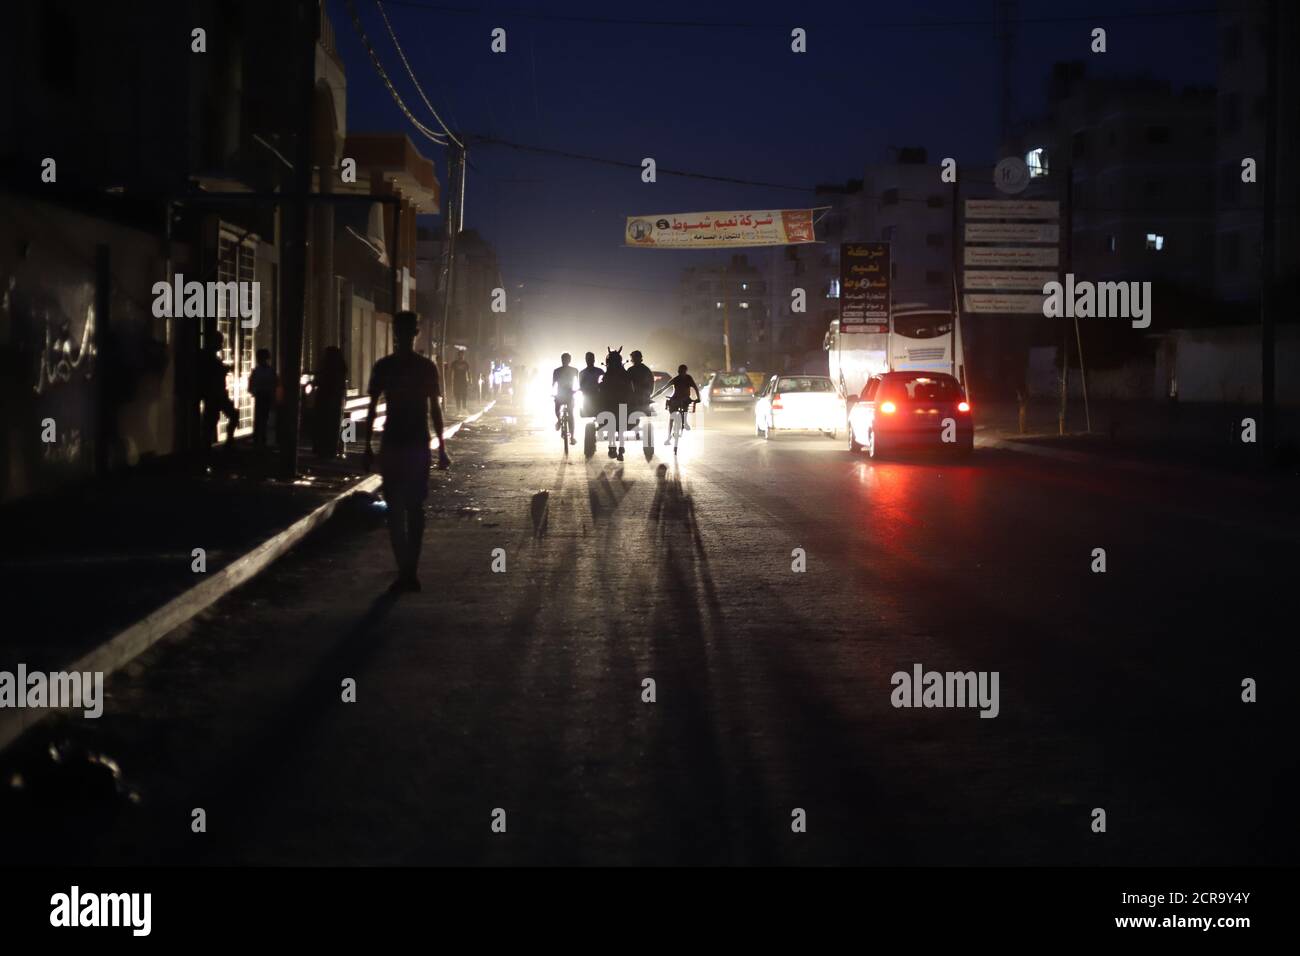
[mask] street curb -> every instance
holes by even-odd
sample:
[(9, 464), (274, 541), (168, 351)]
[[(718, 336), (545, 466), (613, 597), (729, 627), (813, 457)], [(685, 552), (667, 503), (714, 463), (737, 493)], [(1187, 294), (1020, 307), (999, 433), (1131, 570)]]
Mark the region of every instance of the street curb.
[[(141, 654), (171, 632), (265, 569), (333, 515), (340, 502), (357, 492), (372, 493), (381, 488), (381, 475), (372, 474), (355, 483), (252, 550), (239, 557), (204, 581), (185, 591), (145, 617), (120, 632), (64, 669), (69, 672), (102, 672), (107, 677)], [(61, 708), (13, 708), (0, 713), (0, 751), (4, 751), (28, 730)], [(444, 429), (444, 438), (450, 439), (465, 425), (477, 421), (496, 404), (493, 400), (476, 413)]]
[(977, 436), (976, 447), (986, 447), (1043, 457), (1070, 463), (1123, 469), (1155, 476), (1212, 478), (1225, 484), (1233, 485), (1245, 490), (1260, 490), (1269, 486), (1254, 479), (1232, 474), (1216, 474), (1212, 471), (1176, 465), (1156, 464), (1125, 458), (1113, 458), (1089, 453), (1063, 449), (1054, 449), (1030, 442)]

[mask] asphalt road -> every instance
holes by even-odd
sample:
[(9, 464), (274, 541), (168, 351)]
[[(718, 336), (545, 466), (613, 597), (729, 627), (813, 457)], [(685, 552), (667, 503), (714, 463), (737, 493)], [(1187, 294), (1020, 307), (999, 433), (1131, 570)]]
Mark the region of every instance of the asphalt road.
[[(24, 774), (25, 817), (3, 813), (4, 846), (18, 858), (50, 861), (340, 864), (509, 863), (1238, 864), (1291, 862), (1297, 849), (1288, 795), (1297, 783), (1292, 728), (1295, 616), (1282, 614), (1294, 591), (1297, 514), (1285, 490), (1082, 466), (980, 447), (968, 462), (925, 457), (876, 464), (823, 436), (755, 438), (750, 417), (718, 415), (686, 434), (678, 457), (630, 449), (625, 463), (563, 455), (549, 421), (498, 409), (453, 441), (454, 470), (434, 475), (420, 594), (386, 597), (393, 569), (385, 532), (368, 508), (358, 508), (112, 678), (104, 718), (53, 723), (6, 760), (4, 772)], [(977, 708), (894, 708), (892, 674), (923, 670), (998, 672), (998, 716), (982, 719)], [(42, 763), (47, 739), (111, 756), (122, 770), (115, 795), (96, 774)], [(1242, 679), (1258, 681), (1258, 703), (1241, 702)], [(207, 832), (191, 832), (192, 809), (205, 809)], [(1093, 573), (1093, 548), (1105, 548), (1107, 571)], [(346, 678), (356, 680), (356, 703), (340, 700)], [(806, 832), (791, 831), (795, 808), (806, 812)], [(1106, 832), (1093, 832), (1094, 808), (1105, 809)], [(495, 809), (505, 810), (506, 832), (492, 832)], [(642, 700), (645, 679), (655, 681), (655, 702)]]

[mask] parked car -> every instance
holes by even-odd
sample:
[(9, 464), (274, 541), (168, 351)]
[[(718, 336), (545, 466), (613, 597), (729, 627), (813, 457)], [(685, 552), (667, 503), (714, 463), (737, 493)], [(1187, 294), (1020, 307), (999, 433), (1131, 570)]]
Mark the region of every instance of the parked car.
[(948, 373), (925, 372), (888, 372), (870, 378), (848, 416), (848, 441), (850, 451), (857, 452), (865, 448), (872, 458), (878, 458), (889, 451), (907, 448), (949, 448), (964, 456), (973, 450), (974, 423), (970, 404), (960, 383)]
[(772, 375), (756, 399), (754, 408), (756, 433), (770, 441), (778, 431), (819, 431), (834, 439), (845, 422), (845, 405), (829, 377), (810, 375)]
[(755, 398), (755, 389), (748, 376), (744, 373), (714, 372), (701, 390), (702, 406), (709, 411), (716, 411), (726, 409), (740, 409), (744, 410), (752, 408)]

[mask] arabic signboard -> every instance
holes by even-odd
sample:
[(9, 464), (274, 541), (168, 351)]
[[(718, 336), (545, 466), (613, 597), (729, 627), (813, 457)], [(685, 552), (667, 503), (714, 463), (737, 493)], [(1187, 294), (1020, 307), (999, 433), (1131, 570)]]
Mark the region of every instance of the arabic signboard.
[(964, 246), (964, 265), (976, 267), (1054, 267), (1058, 265), (1060, 250), (1056, 247), (1041, 248), (1023, 247), (998, 247)]
[(976, 293), (963, 295), (963, 307), (967, 313), (1031, 313), (1042, 314), (1044, 296), (1040, 294), (988, 293)]
[(1059, 226), (1055, 223), (966, 222), (964, 234), (966, 242), (985, 242), (1053, 244), (1059, 242)]
[(965, 270), (963, 277), (965, 290), (992, 290), (1041, 291), (1045, 283), (1057, 280), (1059, 275), (1054, 271), (974, 270)]
[(627, 217), (625, 231), (625, 244), (632, 247), (677, 249), (787, 245), (816, 242), (812, 210), (759, 210), (652, 215)]
[(966, 219), (1059, 219), (1059, 201), (1048, 201), (1011, 199), (1002, 200), (968, 199), (964, 202)]
[(841, 330), (848, 326), (858, 326), (868, 323), (888, 323), (891, 303), (891, 252), (889, 242), (841, 243), (840, 262), (841, 279), (839, 304)]

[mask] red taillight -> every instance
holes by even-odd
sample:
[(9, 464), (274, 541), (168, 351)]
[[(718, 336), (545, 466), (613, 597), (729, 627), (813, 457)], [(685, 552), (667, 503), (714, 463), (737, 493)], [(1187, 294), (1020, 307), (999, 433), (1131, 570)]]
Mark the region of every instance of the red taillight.
[(752, 386), (748, 386), (746, 387), (745, 388), (745, 392), (749, 394), (753, 394), (754, 390)]
[(881, 404), (880, 409), (882, 413), (888, 414), (892, 414), (896, 412), (896, 405), (891, 401), (886, 401)]
[(970, 407), (969, 403), (965, 401), (958, 402), (957, 410), (964, 413), (970, 411)]
[(772, 409), (777, 410), (782, 409), (783, 407), (781, 399), (781, 395), (778, 393), (773, 396), (771, 404)]

